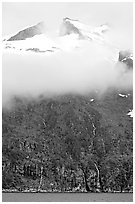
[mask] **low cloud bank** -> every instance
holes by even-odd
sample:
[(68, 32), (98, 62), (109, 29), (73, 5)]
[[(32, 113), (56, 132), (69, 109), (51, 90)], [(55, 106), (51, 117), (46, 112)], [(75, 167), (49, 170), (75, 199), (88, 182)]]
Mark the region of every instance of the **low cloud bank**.
[(26, 54), (22, 55), (10, 53), (4, 53), (3, 58), (2, 75), (3, 107), (13, 96), (38, 97), (41, 93), (46, 97), (55, 95), (71, 93), (86, 94), (97, 89), (98, 89), (100, 93), (104, 92), (110, 87), (118, 88), (123, 89), (128, 89), (132, 88), (133, 83), (132, 74), (132, 70), (128, 70), (126, 66), (122, 63), (117, 63), (116, 60), (118, 60), (118, 53), (116, 50), (104, 45), (100, 45), (95, 43), (90, 42), (88, 43), (84, 43), (82, 47), (68, 52), (63, 51), (49, 56), (37, 54)]

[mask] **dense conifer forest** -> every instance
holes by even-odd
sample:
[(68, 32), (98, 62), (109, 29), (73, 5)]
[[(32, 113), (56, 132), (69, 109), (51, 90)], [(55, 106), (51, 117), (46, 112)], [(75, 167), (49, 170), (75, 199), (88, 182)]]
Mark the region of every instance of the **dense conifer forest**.
[(120, 191), (118, 192), (132, 191), (133, 185), (133, 119), (127, 115), (128, 112), (132, 105), (132, 91), (127, 98), (120, 97), (116, 91), (111, 91), (99, 98), (95, 95), (84, 96), (76, 95), (67, 95), (51, 98), (47, 98), (41, 97), (37, 100), (33, 99), (19, 98), (15, 97), (10, 108), (3, 108), (2, 125), (3, 136), (2, 139), (3, 149), (2, 168), (3, 178), (2, 183), (3, 190), (7, 191), (14, 190), (21, 191), (70, 192), (111, 192)]

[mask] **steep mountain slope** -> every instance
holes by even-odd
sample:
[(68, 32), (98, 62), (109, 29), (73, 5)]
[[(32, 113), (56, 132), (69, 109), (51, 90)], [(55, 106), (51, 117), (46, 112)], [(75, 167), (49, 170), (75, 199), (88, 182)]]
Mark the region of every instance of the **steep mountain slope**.
[(11, 41), (24, 40), (28, 38), (30, 38), (36, 35), (42, 34), (45, 33), (45, 23), (43, 22), (41, 22), (33, 26), (27, 28), (19, 32), (15, 35), (9, 38), (7, 41)]
[(24, 98), (18, 98), (14, 99), (14, 108), (8, 111), (3, 109), (3, 189), (18, 189), (25, 190), (29, 188), (36, 191), (43, 190), (47, 192), (57, 191), (60, 192), (75, 191), (84, 192), (89, 191), (94, 192), (119, 191), (132, 190), (132, 152), (133, 130), (133, 123), (132, 118), (127, 115), (128, 111), (132, 108), (132, 90), (127, 98), (119, 96), (119, 90), (109, 91), (104, 97), (100, 98), (93, 92), (88, 96), (66, 95), (49, 99), (42, 97), (38, 100), (34, 100), (28, 101)]
[(98, 27), (95, 27), (95, 28), (84, 24), (78, 21), (79, 20), (74, 20), (66, 17), (66, 18), (63, 19), (63, 23), (62, 23), (60, 31), (60, 35), (68, 35), (74, 33), (79, 35), (77, 36), (81, 39), (97, 40), (102, 41), (103, 39), (103, 34), (109, 30), (109, 26), (106, 24), (104, 24)]
[(82, 37), (82, 34), (80, 30), (78, 29), (80, 28), (75, 27), (74, 23), (71, 22), (78, 22), (78, 20), (71, 20), (68, 18), (64, 18), (63, 21), (63, 23), (60, 29), (60, 35), (68, 35), (74, 33), (79, 35), (79, 37)]

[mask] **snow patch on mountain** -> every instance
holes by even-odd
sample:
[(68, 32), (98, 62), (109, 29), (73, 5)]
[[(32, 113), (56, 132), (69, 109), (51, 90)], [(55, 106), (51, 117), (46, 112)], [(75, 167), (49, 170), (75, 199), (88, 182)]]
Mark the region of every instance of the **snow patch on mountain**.
[(127, 115), (131, 117), (133, 117), (133, 110), (129, 110), (129, 113)]
[(4, 50), (9, 51), (16, 52), (21, 51), (19, 52), (29, 51), (33, 51), (43, 53), (41, 52), (53, 51), (51, 52), (56, 51), (58, 51), (57, 46), (53, 41), (44, 34), (39, 34), (41, 35), (36, 35), (30, 38), (23, 40), (13, 41), (9, 41), (3, 42), (3, 46)]
[(125, 98), (123, 97), (128, 98), (126, 97), (130, 96), (130, 94), (124, 95), (126, 94), (119, 94), (119, 96)]

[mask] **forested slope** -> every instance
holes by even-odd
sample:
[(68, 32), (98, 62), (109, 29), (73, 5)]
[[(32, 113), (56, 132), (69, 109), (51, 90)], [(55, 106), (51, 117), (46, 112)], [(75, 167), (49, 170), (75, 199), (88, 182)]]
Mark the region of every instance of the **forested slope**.
[(51, 98), (46, 98), (42, 97), (38, 100), (22, 98), (13, 98), (13, 107), (9, 109), (3, 108), (2, 126), (3, 132), (3, 189), (14, 189), (20, 190), (53, 191), (65, 192), (70, 191), (89, 192), (127, 191), (132, 190), (133, 184), (133, 160), (132, 162), (133, 123), (132, 118), (127, 115), (132, 106), (132, 91), (130, 91), (128, 97), (120, 97), (117, 91), (109, 91), (103, 96), (98, 98), (95, 94), (89, 96), (67, 95)]

